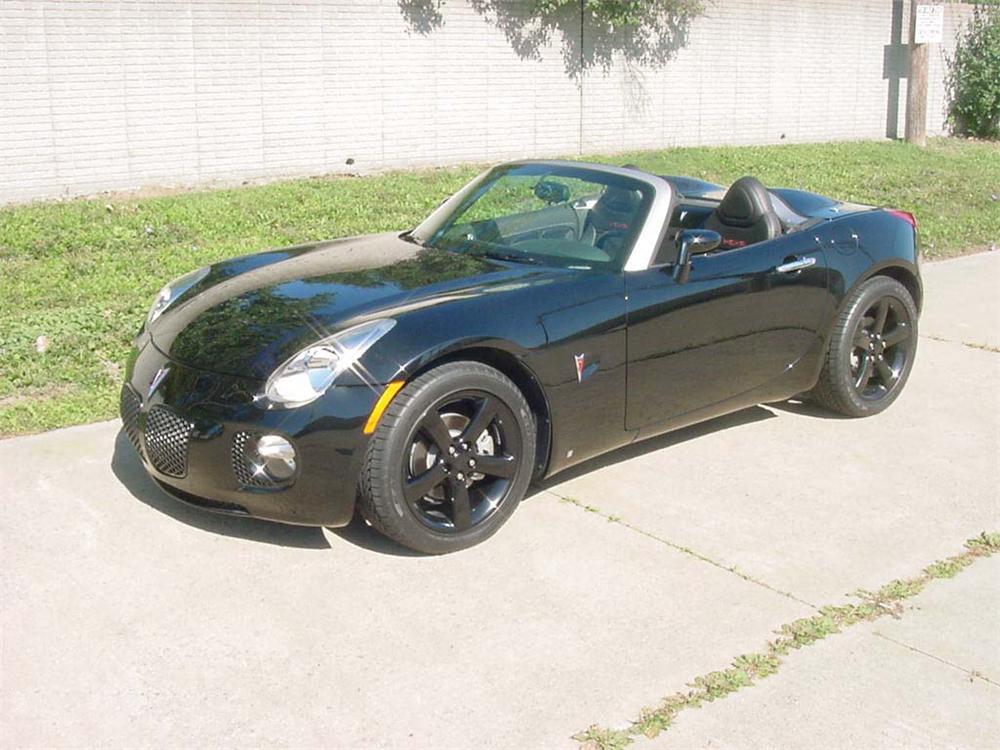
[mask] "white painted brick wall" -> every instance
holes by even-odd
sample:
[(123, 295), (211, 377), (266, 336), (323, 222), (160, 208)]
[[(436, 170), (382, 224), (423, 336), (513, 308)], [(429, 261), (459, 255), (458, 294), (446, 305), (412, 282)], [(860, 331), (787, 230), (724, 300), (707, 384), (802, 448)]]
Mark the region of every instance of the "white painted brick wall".
[[(593, 68), (577, 79), (566, 72), (563, 39), (556, 32), (534, 57), (519, 57), (497, 25), (463, 0), (447, 0), (441, 9), (445, 24), (423, 35), (405, 22), (397, 0), (0, 0), (0, 204), (147, 186), (182, 185), (355, 170), (684, 145), (884, 138), (891, 86), (883, 74), (884, 49), (891, 41), (893, 0), (728, 0), (711, 4), (709, 13), (694, 24), (687, 44), (663, 67), (638, 67), (617, 54), (608, 69)], [(945, 108), (944, 59), (953, 43), (932, 53), (931, 129), (942, 131)], [(969, 6), (949, 5), (946, 36), (952, 40)], [(905, 79), (900, 86), (900, 133), (905, 105)]]

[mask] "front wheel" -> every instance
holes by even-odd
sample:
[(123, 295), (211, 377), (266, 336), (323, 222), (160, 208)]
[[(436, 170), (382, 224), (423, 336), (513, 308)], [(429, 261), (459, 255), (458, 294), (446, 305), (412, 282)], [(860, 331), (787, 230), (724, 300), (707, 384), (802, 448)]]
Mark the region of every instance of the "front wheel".
[(812, 395), (819, 402), (832, 410), (851, 417), (866, 417), (882, 412), (899, 396), (911, 372), (916, 353), (918, 331), (916, 306), (908, 290), (896, 280), (877, 275), (863, 283), (853, 294), (835, 323), (822, 373)]
[(446, 553), (475, 545), (492, 535), (509, 518), (527, 490), (535, 465), (535, 427), (531, 409), (517, 386), (498, 370), (476, 362), (452, 362), (432, 369), (405, 386), (386, 410), (371, 440), (360, 478), (360, 509), (375, 528), (406, 547), (428, 554)]

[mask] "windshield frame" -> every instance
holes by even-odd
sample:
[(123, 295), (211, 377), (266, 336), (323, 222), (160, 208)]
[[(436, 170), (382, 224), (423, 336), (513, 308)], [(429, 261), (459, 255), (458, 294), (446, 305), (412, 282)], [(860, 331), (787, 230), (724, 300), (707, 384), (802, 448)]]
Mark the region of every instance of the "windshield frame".
[(631, 247), (623, 262), (616, 266), (626, 271), (644, 270), (648, 268), (667, 232), (674, 191), (667, 181), (657, 176), (634, 169), (566, 160), (523, 160), (498, 165), (483, 172), (445, 201), (411, 232), (410, 236), (421, 244), (429, 244), (455, 215), (461, 212), (476, 199), (481, 188), (504, 174), (520, 167), (536, 167), (550, 170), (554, 176), (565, 176), (600, 182), (604, 178), (612, 176), (639, 184), (648, 189), (651, 195), (642, 202), (646, 205), (641, 226), (634, 234)]

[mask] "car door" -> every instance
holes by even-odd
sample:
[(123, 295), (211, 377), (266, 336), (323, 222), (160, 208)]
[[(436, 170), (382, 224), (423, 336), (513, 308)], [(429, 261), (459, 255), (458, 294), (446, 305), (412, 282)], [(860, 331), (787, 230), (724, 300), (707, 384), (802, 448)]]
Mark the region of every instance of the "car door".
[(827, 307), (828, 276), (824, 254), (812, 233), (790, 234), (771, 241), (694, 257), (688, 282), (676, 282), (670, 265), (627, 273), (627, 382), (626, 426), (629, 430), (646, 428), (745, 393), (782, 374), (816, 342)]

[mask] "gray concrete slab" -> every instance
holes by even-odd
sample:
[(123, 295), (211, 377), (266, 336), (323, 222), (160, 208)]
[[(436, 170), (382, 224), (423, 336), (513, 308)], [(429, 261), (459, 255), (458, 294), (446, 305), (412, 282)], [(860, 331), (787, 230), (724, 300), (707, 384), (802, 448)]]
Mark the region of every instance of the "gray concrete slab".
[(923, 270), (927, 300), (917, 361), (908, 387), (893, 407), (879, 417), (862, 421), (837, 419), (819, 409), (791, 403), (758, 407), (622, 450), (556, 479), (550, 489), (559, 495), (593, 499), (595, 504), (677, 544), (690, 547), (815, 603), (827, 602), (860, 587), (877, 586), (886, 579), (909, 574), (932, 558), (953, 553), (956, 539), (1000, 525), (1000, 355), (963, 345), (961, 341), (988, 342), (1000, 339), (1000, 318), (996, 314), (1000, 275), (1000, 252), (925, 265)]
[(410, 557), (361, 526), (337, 533), (210, 516), (175, 503), (146, 478), (114, 422), (0, 442), (0, 588), (2, 636), (1, 722), (4, 747), (141, 746), (507, 747), (570, 747), (570, 735), (593, 722), (621, 723), (662, 687), (714, 666), (718, 654), (740, 652), (757, 644), (782, 622), (808, 612), (803, 606), (544, 493), (531, 497), (491, 544), (442, 558)]
[(760, 407), (638, 445), (597, 461), (551, 486), (554, 493), (583, 499), (647, 531), (693, 549), (816, 604), (829, 603), (861, 587), (875, 587), (892, 578), (911, 575), (933, 559), (953, 554), (964, 538), (1000, 525), (1000, 354), (922, 338), (916, 366), (906, 390), (890, 410), (877, 417), (858, 421), (832, 418), (819, 409), (791, 404)]
[(1000, 592), (997, 588), (999, 560), (979, 561), (956, 579), (937, 581), (909, 603), (911, 608), (899, 622), (862, 624), (788, 656), (779, 673), (701, 709), (683, 712), (670, 730), (655, 740), (636, 743), (635, 750), (782, 748), (808, 748), (819, 750), (850, 748), (995, 750), (1000, 740), (1000, 683), (986, 681), (929, 653), (921, 653), (901, 643), (878, 637), (878, 630), (913, 639), (934, 650), (974, 662), (995, 655), (995, 637), (1000, 628)]
[(989, 252), (950, 260), (923, 264), (922, 274), (927, 292), (919, 327), (923, 335), (1000, 350), (1000, 252)]
[[(960, 343), (986, 345), (1000, 337), (1000, 321), (991, 317), (1000, 254), (926, 266), (928, 308), (917, 366), (907, 391), (889, 413), (863, 422), (833, 419), (796, 404), (759, 407), (594, 461), (529, 499), (494, 541), (444, 559), (411, 556), (360, 525), (336, 532), (214, 517), (176, 503), (148, 480), (114, 422), (0, 442), (0, 739), (4, 747), (290, 746), (435, 748), (572, 746), (568, 736), (592, 723), (623, 727), (638, 710), (744, 652), (760, 649), (778, 625), (809, 613), (808, 607), (644, 535), (656, 535), (817, 604), (918, 571), (930, 561), (958, 552), (965, 538), (1000, 525), (1000, 354)], [(902, 621), (857, 628), (793, 656), (781, 672), (753, 689), (688, 715), (664, 740), (680, 746), (979, 746), (997, 731), (997, 687), (962, 670), (976, 670), (996, 682), (996, 563), (980, 562), (957, 579), (934, 583)], [(625, 518), (642, 534), (560, 501), (555, 492)]]
[[(980, 560), (953, 579), (935, 581), (909, 606), (905, 616), (898, 620), (883, 620), (877, 624), (876, 633), (897, 643), (969, 672), (979, 673), (1000, 687), (1000, 555), (984, 560)], [(996, 738), (1000, 745), (1000, 731)]]

